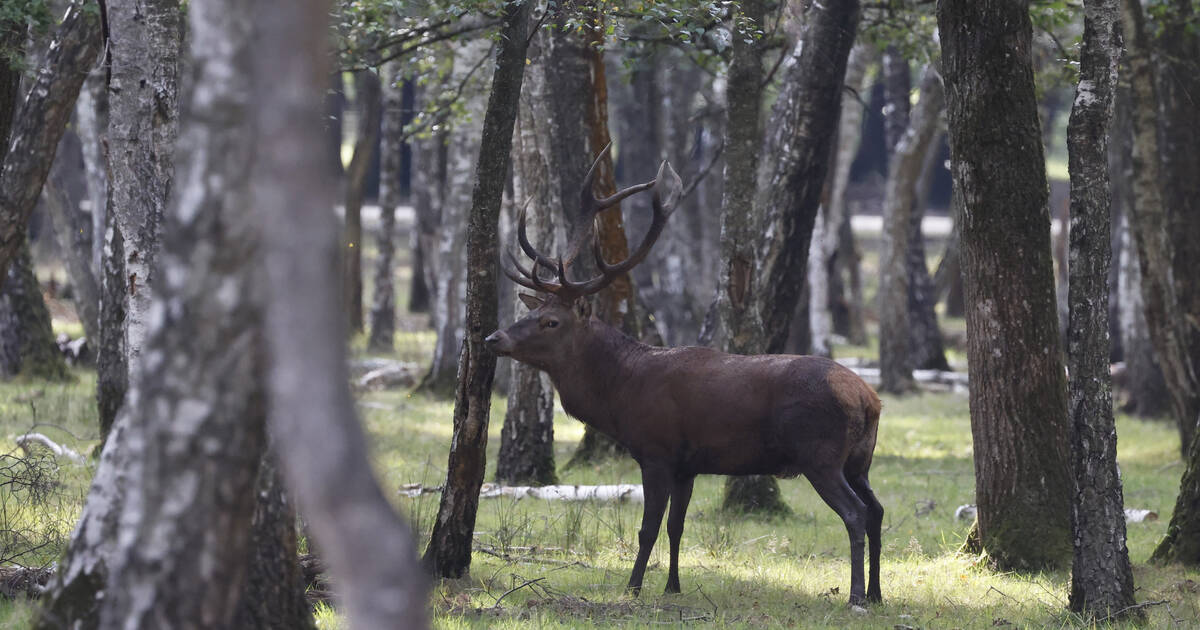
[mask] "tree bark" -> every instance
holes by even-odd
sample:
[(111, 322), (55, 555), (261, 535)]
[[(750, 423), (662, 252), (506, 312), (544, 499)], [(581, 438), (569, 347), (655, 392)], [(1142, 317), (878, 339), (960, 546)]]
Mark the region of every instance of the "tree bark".
[(508, 175), (513, 133), (525, 67), (532, 2), (506, 4), (478, 157), (467, 232), (468, 280), (466, 334), (460, 355), (459, 380), (454, 409), (454, 436), (449, 457), (447, 479), (423, 564), (436, 577), (457, 578), (468, 574), (479, 491), (484, 476), (491, 390), (496, 357), (485, 345), (484, 337), (497, 329), (498, 218), (505, 181)]
[[(807, 10), (802, 36), (791, 52), (782, 87), (771, 114), (764, 155), (776, 156), (773, 162), (759, 173), (754, 204), (761, 215), (759, 242), (753, 268), (744, 270), (730, 263), (728, 274), (754, 275), (750, 290), (741, 295), (756, 302), (752, 312), (761, 325), (760, 347), (745, 346), (734, 351), (741, 353), (776, 353), (784, 351), (794, 312), (802, 295), (810, 241), (825, 182), (849, 53), (854, 41), (859, 14), (858, 1), (813, 5)], [(778, 497), (776, 482), (769, 477), (727, 483), (724, 504), (728, 510), (778, 510), (783, 503), (762, 505), (761, 498)]]
[[(911, 371), (916, 367), (910, 342), (916, 318), (910, 307), (912, 291), (909, 274), (911, 219), (919, 200), (920, 176), (937, 130), (937, 122), (943, 103), (941, 80), (933, 66), (926, 66), (921, 80), (919, 104), (912, 113), (889, 158), (889, 169), (884, 206), (884, 234), (880, 265), (880, 359), (882, 391), (899, 394), (916, 390)], [(906, 104), (908, 92), (905, 88), (904, 93)]]
[(351, 334), (364, 331), (362, 265), (362, 224), (361, 213), (369, 168), (379, 138), (382, 112), (380, 77), (371, 71), (359, 71), (355, 76), (356, 106), (358, 110), (358, 121), (353, 154), (346, 172), (346, 192), (344, 210), (343, 249), (343, 299)]
[(859, 15), (859, 2), (849, 1), (832, 4), (814, 4), (808, 9), (800, 42), (791, 51), (781, 90), (771, 115), (764, 154), (777, 157), (759, 175), (757, 203), (763, 214), (763, 237), (759, 247), (755, 296), (766, 339), (761, 351), (775, 353), (781, 351), (787, 339), (790, 322), (806, 276), (807, 253), (825, 179), (844, 80), (848, 55), (854, 41)]
[(79, 0), (71, 5), (57, 31), (52, 44), (26, 98), (22, 101), (13, 118), (5, 157), (0, 166), (0, 289), (6, 279), (9, 263), (18, 255), (25, 242), (27, 224), (52, 163), (57, 148), (89, 66), (95, 61), (100, 50), (100, 20), (97, 12)]
[(830, 179), (828, 201), (818, 215), (814, 229), (813, 243), (817, 246), (810, 254), (808, 274), (810, 289), (811, 346), (815, 355), (832, 356), (831, 336), (835, 331), (835, 311), (844, 308), (840, 302), (845, 299), (839, 259), (849, 254), (840, 250), (842, 224), (850, 221), (846, 196), (850, 167), (859, 146), (861, 134), (862, 106), (855, 96), (862, 92), (870, 55), (867, 45), (860, 43), (853, 48), (848, 59), (845, 82), (854, 93), (842, 93), (836, 145)]
[(468, 116), (457, 121), (447, 135), (444, 184), (440, 196), (440, 221), (438, 226), (436, 264), (433, 270), (435, 303), (432, 312), (437, 338), (429, 371), (420, 387), (439, 396), (453, 396), (456, 390), (459, 356), (464, 336), (465, 295), (467, 278), (465, 269), (468, 216), (471, 205), (472, 178), (478, 155), (484, 109), (485, 78), (475, 70), (481, 57), (491, 54), (487, 40), (476, 40), (454, 51), (452, 81), (455, 85), (469, 83), (464, 92), (465, 106)]
[(262, 292), (255, 258), (259, 234), (246, 211), (254, 143), (246, 115), (250, 94), (250, 76), (237, 66), (249, 56), (251, 20), (238, 6), (194, 1), (191, 11), (198, 74), (183, 145), (181, 171), (188, 188), (165, 219), (161, 279), (154, 289), (159, 317), (150, 318), (143, 355), (147, 368), (135, 376), (133, 388), (106, 446), (87, 503), (38, 627), (104, 627), (152, 625), (163, 628), (229, 626), (245, 574), (265, 411), (261, 372), (261, 304), (254, 299)]
[(1160, 101), (1155, 79), (1156, 70), (1141, 4), (1133, 0), (1124, 0), (1123, 5), (1126, 49), (1129, 60), (1134, 132), (1133, 162), (1135, 206), (1131, 216), (1138, 251), (1145, 316), (1161, 369), (1171, 396), (1172, 409), (1179, 429), (1184, 456), (1196, 427), (1200, 388), (1195, 366), (1188, 353), (1189, 324), (1185, 320), (1181, 294), (1185, 283), (1194, 282), (1196, 260), (1182, 277), (1174, 267), (1176, 243), (1170, 234), (1177, 226), (1173, 224), (1163, 184), (1167, 176), (1161, 157), (1159, 116), (1156, 110)]
[(1071, 555), (1070, 488), (1066, 383), (1060, 348), (1051, 257), (1047, 185), (1030, 56), (1032, 30), (1026, 1), (943, 0), (938, 6), (957, 216), (967, 308), (968, 359), (972, 376), (970, 402), (976, 478), (977, 526), (980, 544), (995, 565), (1006, 570), (1031, 570), (1066, 566)]
[(51, 326), (50, 317), (34, 272), (32, 260), (27, 243), (9, 266), (6, 273), (7, 278), (0, 289), (0, 377), (11, 378), (19, 374), (38, 379), (63, 380), (68, 378), (69, 374), (62, 356), (58, 350)]
[[(1166, 227), (1171, 243), (1170, 258), (1176, 310), (1167, 310), (1166, 315), (1178, 320), (1178, 348), (1186, 379), (1171, 376), (1174, 368), (1164, 370), (1176, 404), (1187, 464), (1166, 536), (1154, 551), (1152, 560), (1200, 566), (1200, 440), (1196, 433), (1200, 428), (1200, 320), (1200, 280), (1195, 273), (1200, 261), (1200, 248), (1194, 236), (1200, 228), (1200, 186), (1195, 175), (1200, 171), (1200, 149), (1194, 144), (1200, 141), (1200, 77), (1200, 34), (1196, 30), (1197, 17), (1193, 4), (1184, 0), (1174, 0), (1165, 6), (1158, 45), (1161, 52), (1159, 97), (1161, 152), (1167, 214)], [(1147, 299), (1147, 318), (1154, 334), (1155, 318), (1151, 317), (1152, 301)], [(1131, 63), (1140, 62), (1137, 48), (1130, 45)], [(1143, 265), (1143, 279), (1151, 272)], [(1135, 83), (1135, 108), (1138, 96)]]
[(85, 81), (77, 99), (74, 116), (74, 127), (81, 140), (92, 226), (92, 250), (91, 267), (99, 288), (103, 267), (103, 244), (105, 240), (105, 223), (107, 200), (107, 186), (106, 159), (103, 148), (107, 141), (108, 113), (108, 99), (105, 87), (105, 77), (102, 71), (94, 70)]
[(115, 218), (112, 213), (105, 212), (105, 225), (102, 262), (103, 266), (100, 281), (99, 334), (96, 346), (97, 368), (97, 402), (101, 440), (105, 441), (116, 423), (117, 415), (124, 401), (129, 384), (130, 372), (125, 349), (125, 285), (123, 273), (124, 246), (120, 231), (114, 226)]
[[(737, 354), (755, 354), (763, 352), (767, 344), (760, 312), (761, 304), (755, 300), (762, 278), (756, 271), (756, 249), (762, 226), (762, 207), (756, 203), (757, 175), (762, 139), (761, 109), (764, 72), (762, 42), (734, 36), (727, 90), (725, 185), (723, 190), (721, 219), (721, 269), (718, 279), (717, 306), (719, 321), (718, 345), (725, 351)], [(772, 476), (727, 477), (724, 492), (723, 509), (735, 512), (787, 513), (791, 510), (781, 501), (778, 485)], [(761, 25), (765, 16), (765, 2), (750, 0), (742, 4), (744, 16), (755, 24)]]
[[(552, 215), (555, 209), (563, 207), (557, 188), (551, 184), (554, 175), (547, 150), (551, 143), (546, 78), (550, 33), (543, 31), (534, 36), (527, 56), (530, 60), (523, 82), (524, 97), (521, 101), (514, 135), (513, 162), (514, 205), (531, 210), (528, 225), (531, 240), (541, 252), (558, 250)], [(498, 482), (514, 485), (542, 485), (556, 483), (553, 437), (554, 391), (547, 375), (529, 365), (513, 362), (511, 378), (495, 476)], [(515, 291), (511, 301), (513, 321), (524, 315), (524, 308)]]
[(909, 318), (912, 329), (910, 348), (910, 360), (915, 369), (951, 370), (945, 355), (943, 340), (936, 313), (936, 290), (926, 262), (926, 251), (922, 229), (934, 172), (941, 167), (939, 148), (945, 136), (940, 124), (935, 123), (938, 127), (924, 157), (916, 198), (909, 220), (909, 241), (906, 263), (908, 279), (908, 300)]
[(297, 550), (297, 517), (292, 498), (286, 489), (274, 455), (266, 452), (262, 458), (255, 490), (257, 501), (251, 527), (250, 552), (248, 556), (246, 580), (234, 618), (233, 627), (260, 630), (309, 630), (314, 628), (313, 614), (304, 594), (307, 586)]
[(61, 184), (64, 178), (57, 161), (49, 177), (44, 184), (42, 202), (53, 223), (57, 243), (71, 282), (73, 303), (84, 330), (88, 342), (94, 346), (99, 337), (99, 287), (91, 265), (94, 246), (92, 241), (93, 231), (89, 217), (80, 212), (73, 200), (68, 197)]
[(178, 69), (182, 39), (180, 20), (182, 13), (178, 0), (149, 0), (138, 4), (116, 3), (107, 8), (107, 49), (111, 61), (108, 74), (109, 114), (108, 140), (109, 152), (108, 213), (114, 216), (114, 228), (119, 231), (123, 240), (123, 254), (125, 349), (129, 370), (140, 370), (141, 347), (146, 334), (152, 286), (159, 268), (158, 258), (162, 217), (171, 195), (178, 120)]
[(395, 213), (400, 203), (401, 170), (403, 122), (402, 94), (401, 87), (396, 84), (399, 67), (395, 62), (384, 65), (382, 73), (381, 155), (381, 164), (379, 205), (381, 218), (375, 263), (374, 287), (368, 348), (373, 351), (390, 352), (394, 347), (395, 315), (395, 294), (393, 281), (395, 241)]
[(260, 0), (250, 21), (259, 28), (253, 59), (253, 113), (258, 139), (253, 188), (255, 214), (262, 234), (267, 280), (266, 329), (270, 376), (268, 421), (289, 487), (294, 490), (303, 515), (339, 589), (351, 628), (422, 628), (427, 624), (424, 581), (416, 567), (413, 541), (406, 523), (392, 509), (372, 472), (363, 431), (355, 418), (346, 365), (344, 312), (339, 301), (339, 241), (334, 208), (334, 191), (327, 157), (321, 152), (324, 132), (319, 124), (330, 59), (327, 48), (330, 6), (325, 0)]
[(1117, 464), (1117, 441), (1109, 373), (1108, 280), (1112, 246), (1108, 146), (1121, 45), (1119, 0), (1086, 0), (1079, 80), (1068, 126), (1071, 205), (1069, 300), (1070, 307), (1067, 334), (1073, 478), (1072, 506), (1073, 554), (1070, 610), (1106, 619), (1135, 605), (1133, 579), (1126, 540), (1122, 485)]

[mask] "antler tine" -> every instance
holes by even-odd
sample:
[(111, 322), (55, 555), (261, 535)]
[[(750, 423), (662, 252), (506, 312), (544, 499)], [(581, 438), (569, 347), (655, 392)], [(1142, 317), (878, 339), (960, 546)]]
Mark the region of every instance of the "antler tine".
[(565, 289), (584, 295), (600, 291), (622, 274), (628, 271), (644, 260), (661, 233), (681, 193), (682, 185), (679, 177), (667, 161), (661, 163), (655, 182), (652, 204), (654, 213), (651, 225), (642, 241), (634, 252), (623, 261), (610, 265), (604, 259), (597, 238), (593, 235), (593, 251), (601, 276), (577, 283), (568, 281), (560, 268), (560, 281)]
[(540, 265), (551, 271), (555, 271), (556, 268), (553, 259), (540, 253), (533, 247), (528, 239), (526, 225), (526, 213), (525, 208), (522, 208), (519, 214), (518, 225), (518, 242), (525, 254), (535, 261), (536, 265)]
[(507, 254), (513, 266), (520, 275), (518, 275), (506, 266), (501, 265), (503, 272), (512, 280), (523, 287), (537, 291), (555, 294), (560, 293), (562, 289), (561, 285), (542, 280), (536, 273), (536, 266), (531, 270), (521, 265), (514, 253), (511, 249), (507, 249)]

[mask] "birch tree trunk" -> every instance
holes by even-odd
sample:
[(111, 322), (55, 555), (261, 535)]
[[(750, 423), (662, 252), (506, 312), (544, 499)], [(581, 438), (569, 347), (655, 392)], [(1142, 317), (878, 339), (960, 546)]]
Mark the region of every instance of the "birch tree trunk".
[(58, 350), (51, 327), (50, 317), (34, 272), (28, 244), (25, 244), (9, 266), (6, 273), (7, 278), (0, 289), (0, 377), (9, 378), (22, 374), (36, 379), (62, 380), (68, 378), (68, 372), (62, 356)]
[(27, 95), (17, 107), (8, 135), (7, 151), (0, 166), (0, 289), (4, 284), (9, 264), (25, 245), (28, 220), (41, 193), (42, 185), (50, 169), (60, 139), (74, 107), (74, 103), (90, 65), (96, 61), (101, 48), (99, 15), (82, 0), (78, 0), (70, 5)]
[(489, 41), (480, 39), (454, 50), (452, 84), (468, 83), (464, 91), (466, 118), (456, 122), (447, 137), (445, 182), (441, 198), (440, 221), (437, 238), (436, 265), (433, 271), (435, 300), (432, 313), (437, 339), (429, 372), (423, 380), (421, 388), (441, 396), (453, 395), (456, 387), (459, 356), (464, 336), (464, 321), (466, 281), (466, 235), (473, 175), (477, 159), (485, 107), (486, 79), (476, 69), (481, 58), (491, 53)]
[(268, 396), (271, 433), (287, 480), (336, 583), (351, 629), (423, 628), (427, 624), (424, 580), (416, 566), (414, 545), (408, 527), (391, 507), (371, 470), (365, 438), (355, 416), (346, 367), (344, 313), (339, 300), (339, 241), (334, 208), (334, 190), (319, 123), (330, 57), (327, 47), (330, 5), (324, 0), (260, 0), (249, 22), (259, 27), (253, 59), (253, 116), (259, 139), (253, 186), (255, 216), (262, 234), (267, 285), (266, 332), (270, 376)]
[(136, 371), (128, 400), (107, 443), (81, 518), (38, 627), (229, 627), (244, 584), (265, 415), (262, 370), (260, 280), (256, 257), (259, 233), (245, 209), (252, 206), (248, 195), (254, 139), (247, 117), (252, 82), (243, 65), (250, 54), (252, 21), (241, 3), (192, 2), (191, 12), (197, 76), (182, 143), (180, 172), (186, 189), (165, 218), (162, 275), (156, 285), (143, 356), (145, 370)]
[(108, 52), (111, 61), (108, 79), (109, 109), (108, 132), (109, 160), (108, 211), (114, 218), (113, 227), (120, 232), (123, 243), (124, 312), (126, 362), (130, 369), (139, 369), (142, 344), (147, 332), (151, 290), (157, 272), (162, 217), (171, 194), (178, 120), (178, 68), (181, 44), (180, 18), (183, 13), (178, 0), (148, 0), (139, 4), (115, 3), (107, 9)]
[(1134, 132), (1133, 160), (1135, 208), (1131, 215), (1139, 258), (1145, 316), (1161, 369), (1171, 396), (1172, 407), (1179, 429), (1182, 449), (1185, 457), (1200, 414), (1200, 380), (1188, 352), (1189, 326), (1182, 315), (1186, 312), (1179, 296), (1183, 286), (1194, 274), (1194, 266), (1182, 276), (1172, 267), (1176, 257), (1176, 242), (1170, 233), (1179, 226), (1173, 225), (1163, 186), (1167, 176), (1161, 159), (1160, 130), (1157, 108), (1160, 101), (1155, 79), (1156, 70), (1141, 4), (1135, 0), (1123, 0), (1123, 11), (1126, 47), (1129, 60)]
[(381, 163), (379, 204), (381, 216), (375, 263), (374, 289), (370, 319), (371, 323), (368, 348), (374, 351), (391, 351), (394, 347), (395, 316), (394, 265), (396, 210), (400, 203), (402, 143), (404, 116), (401, 86), (397, 84), (399, 65), (394, 63), (384, 64), (382, 72), (382, 109), (380, 155)]
[[(555, 174), (548, 160), (551, 140), (550, 117), (546, 80), (550, 34), (545, 30), (534, 36), (527, 56), (531, 62), (526, 69), (513, 143), (513, 200), (515, 206), (528, 209), (528, 229), (531, 241), (541, 251), (561, 251), (552, 220), (554, 209), (563, 207), (557, 188), (551, 184)], [(553, 437), (554, 393), (548, 375), (524, 363), (514, 362), (495, 475), (498, 482), (514, 485), (542, 485), (556, 483)], [(525, 308), (518, 297), (519, 288), (511, 298), (512, 320), (523, 317)]]
[(1071, 506), (1074, 550), (1069, 607), (1074, 611), (1102, 618), (1119, 615), (1135, 603), (1133, 579), (1126, 540), (1122, 484), (1117, 464), (1117, 443), (1109, 372), (1108, 279), (1111, 260), (1111, 200), (1107, 154), (1121, 45), (1119, 0), (1086, 0), (1079, 80), (1067, 130), (1071, 184), (1070, 274), (1068, 286), (1070, 310), (1067, 334), (1073, 487)]
[(94, 70), (86, 79), (77, 99), (74, 116), (74, 127), (82, 143), (84, 164), (88, 190), (88, 197), (92, 228), (92, 270), (99, 286), (103, 268), (103, 249), (107, 203), (107, 184), (106, 161), (102, 148), (106, 143), (108, 120), (108, 100), (104, 83), (104, 72)]
[[(814, 247), (810, 254), (808, 271), (812, 353), (823, 356), (832, 356), (831, 337), (834, 333), (833, 299), (840, 294), (833, 290), (840, 279), (838, 258), (849, 253), (839, 251), (841, 225), (850, 221), (846, 196), (850, 167), (859, 146), (863, 108), (853, 94), (843, 93), (841, 102), (836, 146), (827, 202), (816, 218), (813, 240)], [(851, 51), (847, 64), (845, 83), (857, 94), (862, 93), (870, 54), (866, 44), (857, 44)]]
[(967, 306), (968, 358), (971, 372), (970, 403), (978, 507), (977, 540), (994, 563), (1005, 570), (1030, 570), (1067, 565), (1071, 554), (1069, 460), (1066, 381), (1061, 357), (1051, 256), (1047, 184), (1031, 64), (1032, 29), (1027, 2), (979, 2), (972, 0), (942, 0), (938, 11), (955, 191), (955, 205)]
[(498, 216), (509, 167), (514, 126), (525, 68), (532, 2), (506, 5), (478, 155), (467, 231), (468, 279), (466, 335), (458, 369), (459, 379), (454, 412), (454, 436), (449, 457), (447, 479), (423, 564), (434, 576), (456, 578), (466, 575), (469, 570), (479, 491), (484, 476), (491, 390), (496, 357), (486, 346), (483, 339), (497, 328)]

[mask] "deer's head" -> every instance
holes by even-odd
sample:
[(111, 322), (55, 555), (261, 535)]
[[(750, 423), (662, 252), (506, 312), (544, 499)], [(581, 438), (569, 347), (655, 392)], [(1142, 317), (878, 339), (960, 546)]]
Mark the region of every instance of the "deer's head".
[[(508, 252), (513, 268), (504, 267), (505, 274), (519, 285), (542, 295), (520, 294), (520, 298), (531, 312), (507, 328), (490, 334), (485, 341), (493, 351), (545, 370), (574, 355), (573, 350), (590, 326), (590, 307), (586, 296), (599, 292), (643, 260), (661, 233), (681, 193), (681, 181), (668, 162), (663, 162), (655, 179), (620, 191), (603, 199), (595, 198), (593, 184), (598, 164), (606, 152), (601, 152), (587, 173), (581, 193), (581, 220), (593, 221), (598, 213), (614, 206), (627, 197), (646, 190), (652, 190), (653, 221), (642, 242), (626, 260), (611, 265), (604, 259), (593, 229), (584, 231), (568, 248), (568, 256), (552, 258), (537, 251), (528, 240), (524, 209), (520, 213), (518, 223), (518, 244), (531, 261), (529, 269), (522, 265), (512, 251)], [(583, 281), (569, 280), (570, 267), (589, 238), (600, 275)]]

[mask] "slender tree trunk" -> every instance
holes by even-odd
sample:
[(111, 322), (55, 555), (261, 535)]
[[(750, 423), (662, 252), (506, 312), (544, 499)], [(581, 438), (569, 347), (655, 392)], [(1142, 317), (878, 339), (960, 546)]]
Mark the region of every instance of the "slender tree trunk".
[(71, 282), (73, 303), (89, 344), (95, 345), (99, 338), (99, 287), (91, 265), (94, 246), (92, 240), (92, 226), (89, 217), (80, 212), (73, 200), (67, 196), (60, 183), (65, 179), (57, 162), (43, 188), (43, 205), (52, 220), (57, 243)]
[(27, 243), (9, 266), (6, 273), (7, 277), (0, 292), (0, 377), (11, 377), (21, 374), (38, 379), (62, 380), (68, 378), (69, 373), (62, 357), (58, 350), (51, 327), (50, 317), (34, 272), (32, 260)]
[(362, 219), (361, 214), (369, 168), (379, 138), (382, 107), (380, 78), (374, 72), (360, 71), (355, 76), (356, 106), (358, 110), (358, 122), (353, 154), (346, 172), (346, 193), (344, 211), (342, 281), (343, 299), (351, 334), (364, 331), (362, 265)]
[(253, 58), (253, 112), (258, 141), (253, 187), (255, 216), (261, 228), (267, 277), (266, 331), (270, 374), (270, 428), (285, 476), (338, 587), (351, 629), (421, 628), (426, 626), (426, 593), (408, 526), (391, 507), (371, 470), (365, 437), (355, 417), (346, 368), (344, 312), (339, 301), (339, 243), (334, 208), (334, 190), (319, 123), (330, 57), (327, 48), (330, 4), (323, 0), (260, 0), (249, 23), (259, 27)]
[(1133, 159), (1135, 207), (1131, 215), (1139, 258), (1145, 316), (1160, 366), (1166, 381), (1181, 439), (1181, 447), (1185, 456), (1200, 414), (1200, 381), (1188, 352), (1189, 326), (1182, 315), (1187, 312), (1180, 300), (1184, 284), (1196, 282), (1194, 268), (1200, 261), (1193, 261), (1193, 267), (1182, 275), (1172, 266), (1177, 257), (1171, 232), (1175, 229), (1164, 192), (1166, 174), (1161, 158), (1159, 117), (1156, 111), (1159, 101), (1151, 43), (1148, 36), (1141, 4), (1135, 0), (1123, 0), (1126, 49), (1129, 58), (1134, 134)]
[[(1156, 360), (1145, 316), (1140, 267), (1131, 223), (1135, 205), (1132, 183), (1133, 177), (1133, 133), (1130, 89), (1127, 81), (1119, 84), (1115, 96), (1113, 128), (1109, 145), (1109, 158), (1114, 214), (1120, 221), (1114, 224), (1118, 243), (1118, 280), (1119, 328), (1125, 372), (1124, 380), (1126, 393), (1122, 411), (1142, 417), (1167, 416), (1171, 410), (1170, 396), (1161, 370)], [(1129, 63), (1125, 61), (1119, 74), (1128, 75)]]
[(943, 340), (935, 309), (936, 301), (936, 290), (926, 262), (926, 253), (922, 228), (934, 172), (940, 167), (939, 150), (945, 134), (939, 123), (938, 127), (925, 155), (919, 178), (917, 200), (913, 207), (909, 221), (909, 243), (906, 263), (908, 278), (908, 305), (912, 339), (910, 345), (911, 362), (915, 369), (949, 370), (950, 366), (945, 356)]
[(381, 217), (375, 264), (374, 289), (368, 348), (374, 351), (390, 351), (394, 348), (395, 312), (395, 294), (393, 281), (395, 240), (395, 214), (400, 202), (402, 143), (403, 125), (402, 88), (397, 83), (399, 66), (390, 62), (384, 66), (382, 80), (381, 164), (379, 205)]
[(825, 180), (844, 81), (847, 59), (855, 37), (859, 14), (859, 2), (851, 0), (834, 4), (814, 4), (808, 9), (800, 42), (792, 50), (788, 68), (784, 71), (783, 84), (771, 115), (764, 154), (776, 157), (760, 172), (757, 203), (763, 214), (763, 238), (757, 259), (757, 281), (754, 293), (767, 341), (759, 351), (779, 352), (786, 341), (791, 318), (801, 293), (806, 272), (808, 247)]
[(466, 336), (460, 357), (459, 384), (455, 402), (454, 435), (448, 465), (448, 475), (430, 541), (423, 560), (426, 567), (433, 575), (446, 578), (462, 577), (469, 571), (471, 550), (479, 491), (484, 475), (491, 390), (496, 357), (486, 346), (483, 338), (497, 328), (498, 216), (509, 164), (514, 126), (524, 73), (532, 2), (506, 4), (498, 54), (483, 126), (468, 226), (468, 288)]
[[(716, 340), (723, 351), (739, 354), (761, 353), (767, 344), (760, 316), (760, 305), (755, 299), (762, 278), (756, 271), (756, 246), (761, 235), (762, 217), (761, 206), (756, 205), (756, 182), (762, 139), (761, 109), (764, 72), (762, 42), (735, 36), (727, 89), (725, 182), (721, 218), (721, 269), (718, 279), (717, 306), (719, 325)], [(777, 483), (772, 476), (727, 477), (724, 492), (723, 509), (735, 512), (785, 513), (790, 511), (782, 501)], [(760, 26), (765, 16), (765, 2), (750, 0), (741, 5), (746, 19)]]
[[(413, 277), (409, 287), (409, 313), (431, 313), (436, 295), (436, 284), (433, 277), (433, 271), (436, 266), (436, 257), (435, 241), (440, 221), (441, 198), (445, 180), (439, 175), (444, 174), (444, 136), (440, 133), (435, 133), (427, 138), (414, 138), (411, 145), (413, 186), (411, 196), (414, 215), (414, 223), (410, 242)], [(418, 89), (414, 99), (418, 104), (421, 100), (424, 90)]]
[[(880, 346), (881, 390), (893, 393), (905, 393), (916, 389), (912, 379), (913, 353), (910, 341), (915, 321), (910, 305), (911, 294), (908, 260), (911, 252), (911, 218), (919, 199), (920, 176), (937, 131), (937, 121), (943, 102), (941, 80), (933, 66), (926, 66), (921, 82), (919, 103), (911, 115), (889, 158), (889, 170), (884, 207), (884, 235), (880, 266), (881, 271), (880, 294)], [(908, 86), (903, 82), (897, 89)], [(907, 102), (907, 89), (903, 100)]]
[(248, 557), (246, 583), (242, 591), (232, 627), (260, 630), (308, 630), (315, 627), (312, 611), (305, 597), (306, 585), (297, 550), (297, 518), (293, 500), (287, 491), (274, 455), (264, 453), (259, 470), (255, 493), (257, 502), (251, 527), (250, 553)]
[(1067, 393), (1055, 304), (1046, 178), (1030, 55), (1032, 32), (1027, 1), (942, 0), (938, 7), (958, 225), (964, 282), (967, 293), (968, 359), (972, 376), (970, 402), (976, 478), (977, 532), (983, 551), (1002, 569), (1034, 570), (1068, 565), (1071, 552)]
[[(583, 109), (591, 155), (595, 155), (610, 144), (607, 77), (604, 60), (603, 16), (594, 0), (586, 4), (584, 11), (593, 22), (593, 26), (584, 30), (582, 43), (590, 72), (590, 88), (585, 94)], [(625, 273), (592, 298), (596, 317), (619, 328), (636, 339), (643, 336), (641, 310), (633, 278)], [(604, 258), (609, 261), (625, 260), (629, 255), (622, 210), (620, 203), (599, 214), (595, 223), (595, 237)], [(584, 436), (567, 466), (607, 459), (628, 453), (626, 449), (611, 438), (587, 426)], [(611, 152), (600, 159), (593, 192), (602, 198), (617, 192)], [(579, 268), (590, 273), (595, 270), (585, 251), (581, 256)], [(573, 235), (593, 227), (577, 220), (569, 229)]]
[[(1174, 398), (1178, 399), (1176, 412), (1185, 444), (1186, 468), (1181, 480), (1179, 493), (1166, 536), (1154, 551), (1152, 560), (1200, 566), (1200, 440), (1196, 433), (1200, 428), (1200, 320), (1200, 281), (1195, 272), (1200, 262), (1200, 248), (1195, 237), (1200, 228), (1200, 184), (1195, 176), (1200, 167), (1200, 99), (1200, 77), (1200, 34), (1196, 30), (1197, 16), (1193, 3), (1183, 0), (1172, 0), (1160, 15), (1163, 22), (1158, 44), (1162, 54), (1159, 98), (1162, 171), (1166, 188), (1164, 197), (1169, 213), (1165, 220), (1171, 243), (1171, 259), (1177, 310), (1167, 310), (1167, 317), (1184, 320), (1178, 324), (1181, 360), (1187, 379), (1172, 378), (1170, 369), (1164, 369)], [(1154, 319), (1151, 315), (1151, 300), (1147, 298), (1147, 317), (1153, 334)], [(1130, 45), (1131, 58), (1137, 59), (1138, 51)], [(1144, 279), (1149, 273), (1147, 266), (1143, 265)]]
[(102, 441), (106, 440), (116, 421), (117, 415), (123, 403), (129, 383), (130, 374), (125, 347), (124, 325), (126, 314), (124, 305), (125, 287), (123, 271), (124, 246), (120, 231), (116, 228), (114, 215), (106, 212), (103, 248), (103, 266), (100, 281), (99, 334), (96, 345), (97, 377), (97, 400), (100, 432)]
[(70, 6), (54, 37), (50, 49), (33, 82), (28, 97), (22, 101), (12, 119), (6, 153), (0, 167), (0, 289), (5, 281), (7, 268), (25, 244), (27, 224), (52, 163), (60, 139), (74, 107), (74, 103), (90, 65), (95, 62), (100, 50), (100, 21), (97, 11), (78, 0)]
[(171, 193), (178, 122), (178, 67), (180, 60), (182, 12), (178, 0), (149, 0), (138, 5), (115, 2), (106, 12), (109, 37), (107, 49), (111, 60), (108, 88), (110, 113), (108, 130), (109, 158), (108, 212), (115, 217), (114, 225), (123, 239), (123, 276), (125, 280), (125, 348), (129, 369), (140, 370), (141, 347), (146, 334), (152, 286), (159, 267), (157, 261), (160, 248), (160, 224)]
[(845, 82), (855, 93), (846, 92), (842, 94), (837, 140), (827, 203), (817, 219), (813, 240), (815, 246), (814, 255), (810, 255), (809, 268), (811, 334), (813, 353), (825, 356), (832, 356), (830, 337), (836, 330), (834, 312), (843, 308), (840, 302), (845, 299), (839, 261), (847, 252), (839, 251), (841, 225), (850, 221), (846, 192), (849, 181), (850, 166), (859, 147), (863, 108), (856, 95), (862, 92), (870, 55), (867, 45), (859, 43), (853, 48), (848, 59)]
[(1073, 475), (1072, 519), (1074, 554), (1072, 563), (1070, 609), (1105, 618), (1127, 610), (1135, 603), (1132, 571), (1126, 541), (1122, 485), (1116, 459), (1117, 445), (1109, 371), (1108, 282), (1112, 246), (1108, 146), (1121, 45), (1119, 0), (1087, 0), (1084, 5), (1084, 28), (1079, 81), (1068, 127), (1068, 143), (1071, 183), (1070, 275), (1069, 288), (1070, 313), (1067, 334)]
[(484, 111), (485, 77), (475, 69), (487, 66), (478, 64), (481, 57), (491, 53), (487, 40), (478, 40), (454, 51), (453, 84), (470, 83), (464, 93), (469, 119), (459, 121), (448, 133), (446, 149), (444, 187), (440, 199), (440, 222), (438, 227), (436, 265), (433, 271), (435, 301), (432, 314), (437, 337), (429, 372), (420, 387), (439, 396), (453, 396), (457, 385), (458, 363), (464, 335), (465, 294), (467, 278), (465, 269), (468, 216), (471, 204), (472, 179), (477, 159)]
[(106, 144), (108, 121), (108, 98), (105, 89), (105, 76), (102, 71), (94, 70), (86, 80), (77, 99), (74, 117), (74, 127), (82, 142), (84, 167), (87, 181), (92, 230), (91, 268), (98, 285), (103, 271), (103, 249), (107, 203), (107, 187), (106, 158), (102, 147)]
[[(524, 77), (524, 96), (521, 101), (513, 147), (514, 204), (530, 211), (528, 224), (530, 237), (539, 251), (555, 251), (557, 242), (552, 215), (560, 214), (553, 210), (564, 206), (552, 181), (555, 174), (544, 147), (550, 147), (549, 104), (546, 89), (547, 56), (550, 33), (543, 31), (534, 36), (527, 57), (531, 60)], [(498, 482), (513, 484), (548, 484), (556, 482), (553, 440), (554, 391), (547, 375), (529, 365), (513, 362), (511, 379), (495, 476)], [(515, 291), (511, 301), (514, 320), (522, 316), (524, 308)]]

